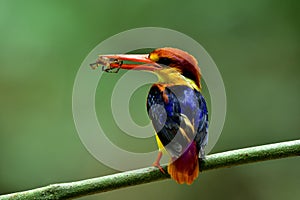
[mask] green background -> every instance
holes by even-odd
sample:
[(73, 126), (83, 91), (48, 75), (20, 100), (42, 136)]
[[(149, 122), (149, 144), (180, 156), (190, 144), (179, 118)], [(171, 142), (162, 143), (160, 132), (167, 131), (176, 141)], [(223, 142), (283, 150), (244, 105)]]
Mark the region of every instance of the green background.
[[(187, 34), (202, 44), (214, 59), (223, 77), (227, 93), (228, 109), (226, 121), (221, 137), (211, 153), (250, 146), (295, 139), (299, 138), (300, 104), (299, 56), (300, 52), (300, 4), (296, 1), (228, 1), (122, 1), (18, 1), (0, 0), (0, 165), (0, 194), (29, 189), (54, 183), (73, 181), (115, 173), (116, 171), (103, 165), (91, 156), (80, 141), (72, 118), (72, 88), (77, 71), (84, 58), (98, 43), (115, 34), (135, 27), (153, 26), (170, 28)], [(81, 199), (229, 199), (299, 199), (300, 193), (299, 158), (289, 158), (243, 166), (206, 172), (201, 174), (192, 186), (179, 185), (170, 180), (152, 183), (82, 198)], [(155, 142), (149, 138), (148, 142), (127, 138), (115, 125), (109, 114), (102, 122), (112, 135), (108, 136), (120, 146), (134, 147), (138, 151), (144, 151), (155, 148)], [(145, 107), (146, 86), (136, 92), (132, 99), (130, 108), (133, 117), (140, 125), (147, 122), (146, 113), (139, 112)], [(101, 84), (108, 87), (99, 88), (97, 95), (97, 109), (109, 106), (110, 90), (122, 73), (114, 76), (105, 75)]]

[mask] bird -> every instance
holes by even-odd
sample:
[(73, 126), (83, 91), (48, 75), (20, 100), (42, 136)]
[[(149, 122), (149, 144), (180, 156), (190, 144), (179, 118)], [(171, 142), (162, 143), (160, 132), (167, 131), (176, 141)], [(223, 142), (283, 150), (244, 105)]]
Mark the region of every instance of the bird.
[(121, 69), (132, 70), (141, 70), (153, 73), (158, 76), (158, 81), (152, 85), (149, 91), (146, 102), (147, 111), (155, 130), (155, 136), (158, 147), (158, 155), (153, 165), (165, 174), (165, 170), (161, 167), (160, 161), (164, 152), (171, 157), (168, 166), (167, 171), (171, 178), (180, 184), (192, 184), (198, 176), (200, 168), (199, 159), (205, 159), (205, 153), (204, 149), (208, 142), (208, 111), (205, 99), (202, 94), (201, 77), (201, 72), (196, 59), (190, 54), (180, 49), (171, 47), (156, 48), (148, 54), (118, 54), (100, 55), (95, 63), (91, 64), (92, 69), (102, 65), (102, 70), (109, 72), (117, 72)]

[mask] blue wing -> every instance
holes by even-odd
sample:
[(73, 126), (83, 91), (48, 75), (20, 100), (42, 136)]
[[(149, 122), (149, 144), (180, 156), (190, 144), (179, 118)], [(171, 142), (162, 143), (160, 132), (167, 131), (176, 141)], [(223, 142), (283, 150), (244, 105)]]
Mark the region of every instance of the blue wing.
[(196, 143), (198, 152), (200, 152), (200, 156), (204, 157), (204, 148), (208, 140), (208, 113), (206, 103), (200, 92), (187, 86), (182, 85), (166, 86), (158, 84), (154, 84), (150, 89), (147, 100), (147, 107), (148, 113), (158, 137), (169, 154), (173, 157), (179, 157), (191, 143), (193, 140)]

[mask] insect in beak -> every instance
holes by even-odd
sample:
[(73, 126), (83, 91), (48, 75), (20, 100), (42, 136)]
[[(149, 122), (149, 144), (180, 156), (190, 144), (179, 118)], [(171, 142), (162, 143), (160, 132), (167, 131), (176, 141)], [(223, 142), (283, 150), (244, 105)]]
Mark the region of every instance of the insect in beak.
[[(161, 69), (161, 66), (149, 58), (149, 54), (117, 54), (115, 55), (100, 55), (95, 63), (90, 64), (90, 65), (92, 69), (96, 69), (97, 67), (102, 66), (102, 71), (108, 72), (111, 73), (115, 73), (119, 72), (120, 69), (135, 70), (143, 70), (154, 71), (158, 69)], [(131, 62), (129, 63), (124, 63), (124, 61)]]

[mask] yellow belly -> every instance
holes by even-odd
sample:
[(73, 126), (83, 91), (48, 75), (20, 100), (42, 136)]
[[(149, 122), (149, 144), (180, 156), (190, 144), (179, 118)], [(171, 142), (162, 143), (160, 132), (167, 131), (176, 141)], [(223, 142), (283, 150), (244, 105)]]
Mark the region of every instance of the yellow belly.
[(160, 151), (164, 152), (165, 154), (166, 151), (164, 147), (157, 134), (155, 134), (156, 139), (159, 150)]

